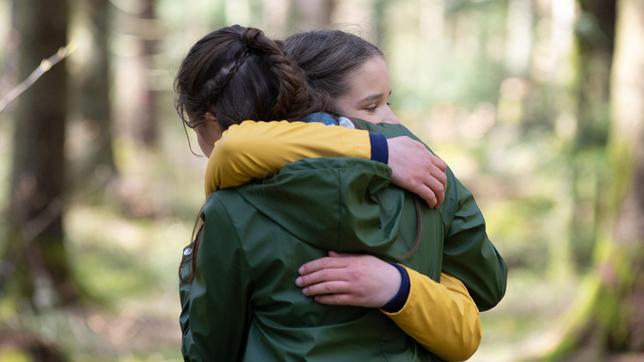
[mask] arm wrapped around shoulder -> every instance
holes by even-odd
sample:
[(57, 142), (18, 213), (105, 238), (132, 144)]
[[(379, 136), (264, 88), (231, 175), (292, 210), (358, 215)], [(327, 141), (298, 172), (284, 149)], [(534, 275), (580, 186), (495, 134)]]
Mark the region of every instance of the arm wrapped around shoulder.
[(371, 145), (368, 131), (336, 127), (329, 127), (319, 123), (291, 122), (286, 121), (266, 122), (246, 121), (238, 125), (234, 125), (224, 132), (221, 139), (216, 142), (206, 170), (205, 189), (207, 195), (220, 189), (242, 185), (256, 178), (263, 178), (277, 171), (287, 164), (304, 158), (327, 157), (351, 157), (371, 159)]

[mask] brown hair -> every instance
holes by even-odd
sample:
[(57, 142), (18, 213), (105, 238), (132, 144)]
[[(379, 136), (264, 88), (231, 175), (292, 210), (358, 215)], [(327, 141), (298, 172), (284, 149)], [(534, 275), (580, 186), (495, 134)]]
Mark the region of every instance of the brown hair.
[[(297, 120), (312, 112), (322, 110), (323, 104), (318, 96), (309, 86), (302, 71), (294, 60), (284, 52), (283, 43), (269, 39), (260, 29), (234, 25), (219, 29), (208, 34), (194, 44), (182, 62), (175, 80), (175, 90), (177, 95), (176, 110), (186, 126), (193, 128), (201, 123), (206, 112), (212, 113), (223, 130), (234, 124), (238, 124), (245, 120)], [(202, 227), (194, 228), (192, 240), (191, 271), (188, 282), (195, 277), (197, 254), (201, 237)]]
[(307, 114), (322, 107), (319, 99), (309, 87), (302, 71), (292, 59), (285, 54), (282, 43), (270, 39), (259, 29), (235, 25), (219, 29), (208, 34), (193, 45), (181, 65), (175, 80), (175, 90), (177, 95), (176, 108), (180, 117), (188, 126), (193, 127), (200, 121), (206, 112), (212, 112), (223, 129), (248, 119), (269, 121), (279, 119), (291, 120), (300, 119)]
[(383, 52), (375, 45), (355, 35), (337, 30), (324, 30), (299, 33), (287, 38), (284, 43), (285, 50), (297, 63), (304, 72), (309, 85), (319, 93), (325, 96), (326, 100), (330, 101), (334, 98), (344, 95), (349, 89), (348, 80), (350, 74), (375, 56), (383, 56)]

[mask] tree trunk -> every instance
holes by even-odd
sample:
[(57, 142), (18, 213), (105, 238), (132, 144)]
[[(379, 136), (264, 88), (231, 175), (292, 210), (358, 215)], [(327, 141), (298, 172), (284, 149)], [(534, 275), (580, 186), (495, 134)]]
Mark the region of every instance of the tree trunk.
[[(154, 60), (158, 45), (158, 31), (147, 31), (142, 35), (141, 44), (141, 56), (142, 68), (144, 72), (143, 81), (143, 87), (141, 99), (141, 112), (139, 112), (137, 139), (145, 146), (149, 148), (153, 148), (157, 146), (159, 141), (159, 127), (160, 121), (158, 111), (158, 93), (155, 89), (151, 81), (151, 73), (155, 66)], [(156, 0), (143, 0), (141, 15), (141, 19), (149, 24), (146, 30), (153, 29), (157, 29)]]
[(565, 338), (551, 356), (551, 360), (606, 360), (610, 354), (644, 352), (644, 255), (644, 87), (644, 52), (641, 41), (641, 35), (644, 30), (644, 2), (637, 0), (624, 0), (619, 3), (618, 28), (612, 80), (612, 130), (609, 148), (612, 183), (612, 188), (608, 194), (611, 198), (606, 214), (611, 216), (601, 229), (599, 241), (595, 248), (596, 261), (594, 271), (589, 277), (586, 290), (570, 321)]
[(90, 29), (91, 39), (91, 49), (89, 59), (86, 65), (81, 83), (80, 102), (79, 106), (83, 120), (85, 121), (92, 136), (92, 143), (88, 155), (83, 161), (80, 173), (84, 175), (93, 172), (107, 173), (108, 177), (116, 174), (117, 170), (115, 165), (112, 141), (112, 119), (110, 91), (111, 87), (111, 64), (109, 50), (109, 39), (111, 27), (112, 10), (109, 0), (90, 0), (83, 4), (86, 17), (86, 26)]
[(577, 122), (576, 133), (571, 149), (572, 194), (574, 199), (574, 209), (570, 227), (573, 238), (571, 242), (573, 254), (576, 258), (577, 266), (588, 268), (583, 263), (588, 260), (598, 235), (599, 212), (602, 208), (601, 201), (601, 190), (606, 186), (601, 171), (606, 161), (603, 156), (607, 141), (609, 124), (610, 80), (615, 33), (616, 13), (616, 0), (579, 0), (580, 15), (576, 25), (576, 42), (578, 65), (577, 82)]
[[(8, 287), (10, 291), (29, 300), (36, 306), (71, 303), (78, 298), (78, 290), (72, 276), (65, 250), (63, 225), (65, 164), (64, 146), (65, 140), (65, 123), (67, 111), (67, 74), (64, 60), (50, 70), (18, 99), (14, 137), (13, 160), (10, 193), (10, 206), (7, 244), (3, 256), (6, 281), (0, 284)], [(68, 2), (64, 0), (54, 2), (43, 0), (16, 0), (17, 28), (20, 38), (18, 78), (23, 80), (38, 66), (41, 60), (51, 55), (67, 43)]]

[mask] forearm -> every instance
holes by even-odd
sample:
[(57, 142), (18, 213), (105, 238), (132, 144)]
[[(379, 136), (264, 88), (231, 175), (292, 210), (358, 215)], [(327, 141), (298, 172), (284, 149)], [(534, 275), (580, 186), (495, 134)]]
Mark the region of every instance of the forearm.
[(441, 274), (441, 284), (437, 283), (428, 277), (409, 268), (405, 268), (410, 278), (410, 289), (408, 298), (402, 309), (393, 313), (383, 312), (393, 320), (400, 328), (426, 348), (441, 358), (451, 361), (465, 360), (471, 357), (478, 347), (481, 339), (481, 329), (478, 309), (462, 283), (457, 279), (446, 274)]
[(289, 122), (285, 121), (273, 122), (260, 122), (246, 121), (241, 124), (231, 126), (216, 143), (208, 163), (206, 174), (206, 195), (219, 189), (238, 186), (256, 178), (263, 178), (278, 170), (287, 164), (304, 158), (323, 157), (352, 157), (369, 159), (386, 157), (386, 141), (383, 136), (377, 137), (382, 143), (378, 149), (382, 152), (383, 144), (385, 154), (374, 154), (372, 150), (373, 137), (368, 131), (336, 127), (329, 127), (319, 123)]

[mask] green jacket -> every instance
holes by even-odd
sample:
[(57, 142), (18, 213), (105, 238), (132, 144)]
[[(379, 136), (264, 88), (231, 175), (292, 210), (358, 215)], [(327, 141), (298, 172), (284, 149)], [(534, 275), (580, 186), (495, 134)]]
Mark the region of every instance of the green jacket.
[[(458, 277), (467, 287), (481, 309), (487, 309), (498, 303), (504, 294), (507, 271), (501, 258), (486, 236), (483, 218), (470, 193), (449, 173), (446, 200), (439, 210), (422, 207), (415, 196), (389, 185), (390, 169), (385, 165), (370, 161), (347, 158), (321, 158), (304, 160), (288, 165), (272, 177), (239, 188), (217, 191), (207, 201), (202, 212), (203, 225), (197, 256), (195, 278), (189, 283), (185, 277), (191, 273), (190, 254), (187, 249), (181, 268), (181, 323), (183, 338), (182, 352), (186, 360), (305, 361), (432, 361), (438, 359), (399, 329), (391, 320), (376, 309), (319, 305), (305, 296), (294, 283), (299, 266), (308, 261), (325, 256), (328, 250), (352, 253), (369, 253), (390, 261), (401, 262), (438, 281), (441, 270)], [(403, 127), (378, 126), (380, 131), (391, 137), (408, 131)], [(422, 222), (417, 228), (417, 214)]]

